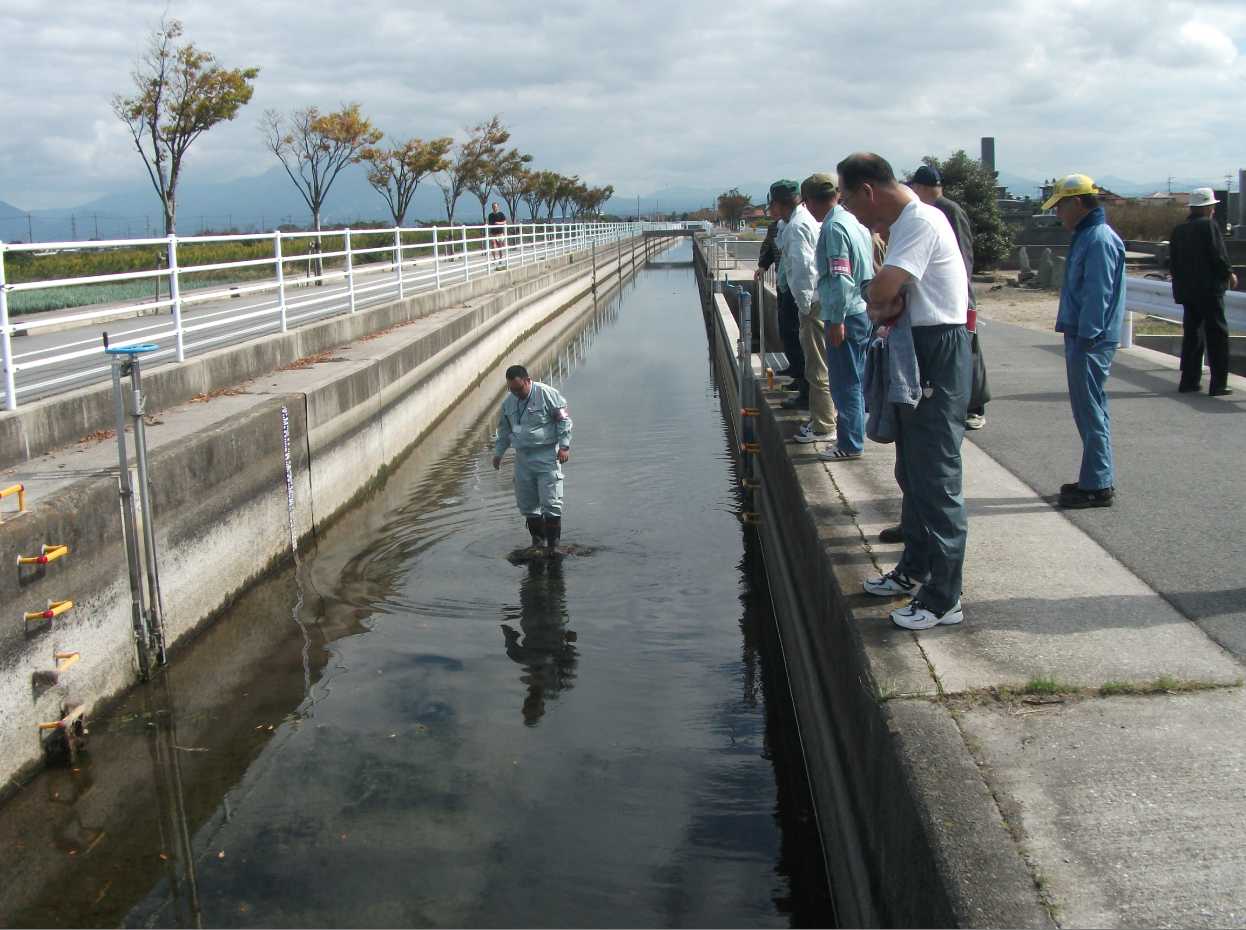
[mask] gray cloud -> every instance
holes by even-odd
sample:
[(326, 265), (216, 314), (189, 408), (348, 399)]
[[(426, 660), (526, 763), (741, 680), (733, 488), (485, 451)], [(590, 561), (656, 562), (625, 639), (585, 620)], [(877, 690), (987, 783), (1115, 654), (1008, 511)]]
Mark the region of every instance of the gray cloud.
[[(185, 22), (188, 36), (228, 66), (261, 66), (254, 102), (234, 122), (210, 132), (193, 148), (187, 171), (203, 181), (255, 174), (272, 167), (255, 129), (262, 110), (358, 100), (381, 127), (395, 135), (446, 135), (499, 111), (537, 163), (631, 192), (671, 185), (727, 186), (828, 167), (853, 148), (873, 148), (903, 166), (962, 147), (974, 152), (980, 135), (997, 136), (1001, 169), (1035, 178), (1075, 170), (1130, 177), (1215, 176), (1237, 168), (1246, 137), (1239, 115), (1245, 67), (1246, 7), (1234, 2), (1074, 2), (1056, 10), (1035, 0), (971, 0), (954, 8), (902, 0), (869, 7), (847, 2), (634, 2), (628, 4), (557, 0), (522, 5), (475, 0), (401, 5), (365, 0), (343, 7), (297, 0), (182, 2), (168, 11)], [(110, 95), (127, 89), (128, 72), (165, 8), (164, 0), (101, 4), (71, 0), (54, 11), (32, 0), (8, 0), (0, 12), (0, 61), (5, 61), (6, 89), (0, 103), (0, 198), (27, 207), (68, 205), (119, 185), (146, 183), (126, 130), (108, 109)]]

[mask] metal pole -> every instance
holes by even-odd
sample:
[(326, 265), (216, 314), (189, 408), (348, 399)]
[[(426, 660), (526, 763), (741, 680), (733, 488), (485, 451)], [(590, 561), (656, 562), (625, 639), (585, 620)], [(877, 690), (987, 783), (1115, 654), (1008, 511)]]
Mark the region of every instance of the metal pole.
[(596, 293), (597, 287), (597, 268), (596, 245), (596, 241), (594, 238), (591, 243), (592, 278), (592, 289), (594, 293)]
[(1134, 319), (1133, 321), (1134, 314), (1127, 310), (1123, 313), (1120, 326), (1119, 339), (1119, 347), (1123, 349), (1132, 348), (1134, 341), (1133, 337)]
[(273, 233), (274, 239), (274, 254), (280, 318), (280, 331), (285, 334), (288, 330), (287, 305), (281, 232), (278, 230)]
[(349, 309), (352, 314), (356, 311), (356, 302), (353, 269), (351, 238), (351, 230), (347, 227), (344, 231), (345, 271), (348, 287), (349, 305)]
[(183, 362), (185, 358), (184, 336), (182, 314), (182, 300), (180, 294), (180, 278), (178, 264), (176, 235), (171, 233), (168, 237), (168, 254), (170, 293), (175, 330), (176, 358), (177, 362)]
[(763, 280), (759, 277), (755, 280), (756, 290), (756, 303), (758, 323), (759, 353), (761, 362), (762, 376), (766, 377), (765, 331), (766, 327), (765, 300)]
[(468, 250), (467, 227), (465, 225), (461, 227), (461, 236), (464, 260), (464, 282), (470, 281), (470, 264)]
[(439, 227), (433, 226), (433, 250), (435, 283), (435, 289), (441, 290), (441, 273), (439, 255)]
[(396, 227), (394, 232), (395, 236), (395, 263), (397, 271), (398, 287), (398, 296), (400, 300), (405, 297), (402, 258), (401, 227)]
[(139, 500), (143, 518), (144, 550), (149, 598), (149, 615), (151, 619), (149, 634), (156, 650), (157, 663), (163, 666), (166, 662), (161, 591), (159, 582), (153, 512), (152, 508), (145, 436), (145, 399), (142, 395), (140, 364), (138, 356), (132, 356), (130, 364), (130, 373), (133, 408), (132, 412), (135, 441)]
[(126, 551), (131, 597), (132, 624), (135, 638), (140, 675), (144, 680), (150, 675), (149, 641), (147, 619), (143, 601), (139, 548), (133, 504), (133, 490), (131, 484), (125, 436), (127, 418), (121, 380), (127, 361), (125, 356), (114, 356), (112, 368), (117, 445), (119, 464), (118, 480), (122, 517), (123, 538)]
[(8, 295), (5, 275), (4, 254), (5, 248), (3, 242), (0, 242), (0, 358), (2, 358), (5, 390), (5, 408), (10, 411), (18, 409), (15, 386), (15, 375), (13, 363), (8, 304)]

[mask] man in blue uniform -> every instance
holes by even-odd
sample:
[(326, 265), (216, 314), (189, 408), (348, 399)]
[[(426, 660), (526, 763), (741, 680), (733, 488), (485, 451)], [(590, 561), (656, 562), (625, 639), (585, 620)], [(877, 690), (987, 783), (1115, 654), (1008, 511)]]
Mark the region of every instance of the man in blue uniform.
[(1064, 334), (1067, 381), (1074, 420), (1082, 442), (1083, 451), (1078, 480), (1061, 486), (1059, 503), (1064, 508), (1112, 507), (1115, 494), (1115, 477), (1106, 382), (1119, 341), (1119, 333), (1125, 306), (1125, 249), (1122, 241), (1108, 224), (1093, 181), (1086, 175), (1072, 174), (1058, 181), (1042, 209), (1054, 208), (1064, 228), (1073, 233), (1066, 262), (1055, 330)]
[(545, 546), (552, 555), (561, 533), (563, 478), (561, 466), (569, 460), (573, 425), (566, 399), (553, 387), (531, 379), (527, 370), (521, 364), (507, 368), (506, 377), (509, 394), (502, 403), (492, 464), (495, 470), (500, 468), (502, 457), (509, 446), (515, 448), (514, 489), (518, 508), (525, 517), (534, 547)]

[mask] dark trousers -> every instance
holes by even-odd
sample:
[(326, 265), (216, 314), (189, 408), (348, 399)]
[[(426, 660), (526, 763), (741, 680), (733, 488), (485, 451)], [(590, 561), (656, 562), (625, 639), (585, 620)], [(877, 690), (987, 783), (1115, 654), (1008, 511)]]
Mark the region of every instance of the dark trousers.
[(1203, 359), (1205, 349), (1210, 373), (1210, 390), (1215, 391), (1224, 388), (1227, 382), (1229, 355), (1229, 335), (1225, 316), (1224, 299), (1222, 295), (1217, 297), (1209, 297), (1197, 302), (1184, 304), (1183, 335), (1181, 357), (1181, 386), (1186, 387), (1196, 387), (1200, 384)]
[(984, 415), (986, 404), (991, 398), (985, 365), (978, 334), (975, 329), (971, 334), (972, 368), (972, 383), (968, 410), (970, 414)]
[(804, 375), (804, 355), (800, 341), (800, 321), (799, 310), (790, 291), (780, 287), (778, 291), (778, 309), (777, 316), (779, 333), (793, 378), (803, 381)]
[(942, 615), (960, 599), (967, 534), (967, 518), (963, 494), (961, 449), (971, 386), (970, 332), (961, 324), (932, 326), (916, 326), (912, 328), (923, 395), (916, 408), (899, 405), (895, 475), (902, 492), (902, 527), (905, 549), (898, 567), (905, 575), (926, 581), (918, 597), (928, 608)]

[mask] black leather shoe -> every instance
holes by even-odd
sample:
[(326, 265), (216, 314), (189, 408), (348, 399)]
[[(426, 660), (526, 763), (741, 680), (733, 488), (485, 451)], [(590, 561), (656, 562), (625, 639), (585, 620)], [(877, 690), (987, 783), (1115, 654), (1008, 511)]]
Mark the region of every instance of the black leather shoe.
[(1209, 391), (1209, 396), (1214, 397), (1231, 395), (1234, 391), (1225, 385), (1224, 387), (1214, 388)]
[(896, 525), (883, 529), (879, 534), (879, 538), (881, 542), (888, 543), (896, 543), (903, 542), (902, 526)]
[(1059, 503), (1062, 508), (1071, 509), (1083, 509), (1097, 507), (1112, 507), (1114, 496), (1114, 489), (1110, 487), (1098, 490), (1085, 490), (1077, 488), (1067, 493), (1061, 493)]
[(1180, 384), (1178, 387), (1178, 392), (1183, 393), (1189, 393), (1198, 392), (1200, 389), (1200, 384), (1194, 383), (1196, 384)]

